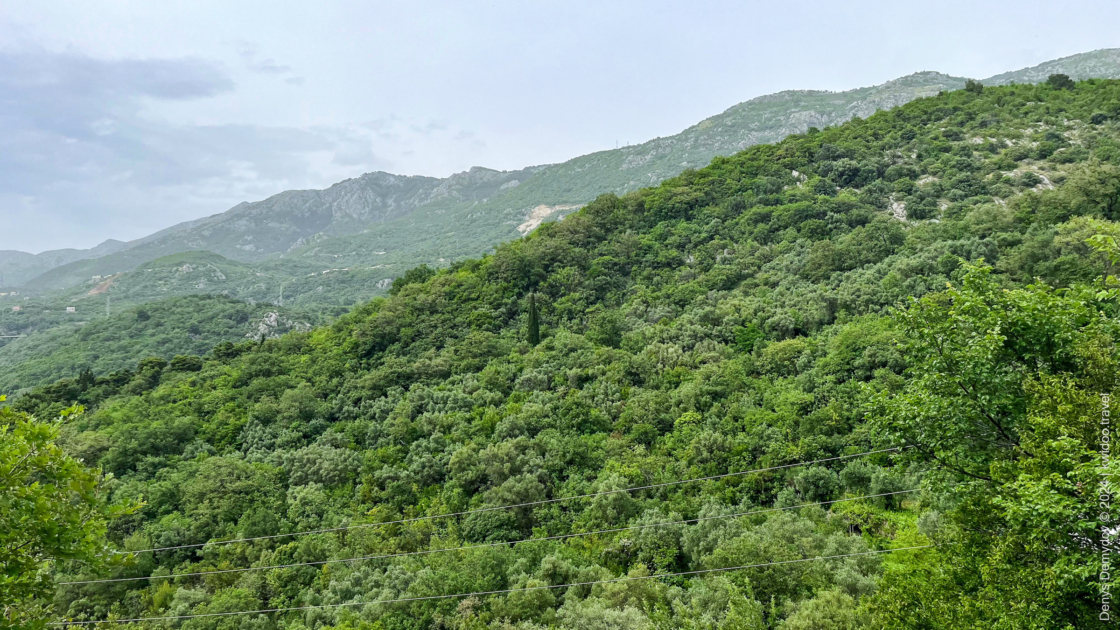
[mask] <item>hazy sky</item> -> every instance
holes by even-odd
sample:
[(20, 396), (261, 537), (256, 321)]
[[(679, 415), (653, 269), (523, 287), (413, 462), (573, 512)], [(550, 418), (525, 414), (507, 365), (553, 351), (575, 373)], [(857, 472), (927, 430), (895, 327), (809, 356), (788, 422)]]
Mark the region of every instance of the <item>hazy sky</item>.
[(593, 151), (671, 134), (748, 98), (788, 88), (845, 89), (873, 84), (924, 69), (977, 78), (1092, 49), (1120, 46), (1120, 2), (1104, 1), (793, 2), (519, 1), (308, 2), (219, 0), (161, 1), (3, 0), (0, 17), (0, 248), (28, 251), (94, 245), (107, 238), (126, 240), (291, 188), (318, 188), (372, 170), (443, 176), (477, 165), (506, 169), (559, 161)]

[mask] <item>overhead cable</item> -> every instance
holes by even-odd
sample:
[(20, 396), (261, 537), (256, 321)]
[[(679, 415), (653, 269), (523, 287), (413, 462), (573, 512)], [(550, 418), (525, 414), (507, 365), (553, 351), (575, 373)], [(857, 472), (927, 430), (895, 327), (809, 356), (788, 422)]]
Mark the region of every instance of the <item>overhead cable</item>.
[(162, 621), (243, 615), (292, 612), (308, 610), (384, 604), (393, 604), (433, 600), (495, 595), (581, 586), (706, 574), (792, 564), (822, 560), (830, 560), (910, 550), (929, 548), (934, 545), (920, 545), (907, 547), (861, 552), (737, 566), (641, 576), (628, 576), (619, 578), (554, 585), (546, 585), (509, 589), (379, 600), (253, 610), (156, 617), (83, 621), (53, 622), (47, 625), (90, 625), (108, 623), (132, 623), (150, 621)]
[(796, 467), (849, 459), (875, 454), (900, 451), (907, 447), (893, 447), (854, 454), (821, 459), (697, 478), (612, 490), (500, 506), (496, 506), (443, 514), (422, 516), (388, 521), (358, 524), (304, 531), (208, 542), (160, 547), (140, 550), (125, 550), (118, 552), (136, 554), (256, 541), (323, 533), (327, 533), (436, 519), (470, 515), (494, 511), (535, 506), (578, 499), (590, 498), (607, 495), (666, 487), (695, 482), (715, 480), (758, 473), (769, 472)]
[(393, 558), (514, 545), (525, 543), (554, 541), (566, 539), (658, 527), (696, 523), (705, 521), (740, 517), (771, 512), (788, 510), (918, 492), (920, 489), (906, 490), (826, 501), (809, 503), (792, 506), (762, 509), (723, 515), (718, 515), (658, 523), (643, 524), (632, 526), (517, 540), (456, 547), (339, 559), (239, 568), (173, 574), (58, 582), (58, 585), (77, 585), (181, 578), (256, 571), (347, 563), (368, 560)]

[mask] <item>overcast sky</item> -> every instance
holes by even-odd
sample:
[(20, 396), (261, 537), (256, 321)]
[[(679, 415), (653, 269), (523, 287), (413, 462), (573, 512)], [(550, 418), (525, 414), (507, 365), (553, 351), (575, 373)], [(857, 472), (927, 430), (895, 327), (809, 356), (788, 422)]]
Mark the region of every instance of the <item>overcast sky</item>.
[(1065, 1), (819, 2), (510, 1), (317, 2), (194, 0), (189, 2), (64, 0), (3, 0), (0, 17), (0, 248), (28, 251), (95, 245), (108, 237), (126, 240), (291, 188), (318, 188), (371, 170), (443, 176), (477, 165), (505, 169), (555, 162), (593, 151), (671, 134), (751, 97), (790, 88), (843, 89), (871, 85), (924, 69), (978, 78), (1093, 49), (1120, 46), (1120, 2)]

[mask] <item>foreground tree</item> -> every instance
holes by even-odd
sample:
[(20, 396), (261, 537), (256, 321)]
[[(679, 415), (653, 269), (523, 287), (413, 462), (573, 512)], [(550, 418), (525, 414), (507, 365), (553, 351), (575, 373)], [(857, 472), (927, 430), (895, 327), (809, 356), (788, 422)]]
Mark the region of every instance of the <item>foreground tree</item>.
[[(0, 612), (0, 627), (42, 627), (51, 614), (45, 603), (52, 591), (51, 568), (59, 560), (76, 560), (95, 566), (112, 562), (115, 555), (109, 548), (105, 536), (107, 523), (114, 518), (134, 510), (133, 506), (115, 505), (105, 501), (105, 476), (64, 453), (56, 443), (59, 423), (44, 423), (4, 406), (0, 411)], [(81, 410), (71, 407), (61, 414), (60, 421)]]
[(1115, 316), (1116, 291), (1082, 286), (1062, 291), (1041, 285), (1006, 291), (984, 266), (965, 266), (962, 286), (918, 300), (899, 317), (910, 338), (907, 350), (913, 362), (909, 381), (879, 393), (873, 403), (871, 421), (891, 439), (911, 446), (911, 457), (932, 469), (928, 478), (934, 499), (919, 528), (938, 547), (909, 553), (887, 569), (876, 604), (882, 626), (890, 628), (1096, 628), (1101, 610), (1099, 575), (1103, 550), (1112, 545), (1101, 533), (1116, 517), (1116, 508), (1097, 506), (1102, 484), (1118, 468), (1101, 454), (1102, 396), (1112, 392), (1117, 380), (1117, 344), (1120, 326)]

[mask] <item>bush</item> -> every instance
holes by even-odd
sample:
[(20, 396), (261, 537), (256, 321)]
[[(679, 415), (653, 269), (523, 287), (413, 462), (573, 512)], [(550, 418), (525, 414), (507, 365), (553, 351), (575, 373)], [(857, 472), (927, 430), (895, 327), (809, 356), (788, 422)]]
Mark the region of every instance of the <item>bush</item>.
[(1057, 74), (1051, 74), (1047, 79), (1046, 84), (1055, 89), (1060, 90), (1071, 90), (1075, 88), (1076, 84), (1068, 75), (1059, 73)]
[(202, 357), (186, 355), (178, 355), (172, 358), (168, 365), (168, 369), (173, 372), (197, 372), (201, 370), (203, 366), (203, 362)]
[(873, 476), (878, 468), (875, 466), (864, 461), (857, 460), (848, 464), (840, 473), (840, 480), (846, 492), (856, 495), (869, 495)]
[(802, 498), (809, 502), (821, 502), (833, 499), (840, 486), (836, 473), (826, 468), (815, 466), (804, 469), (795, 479), (795, 486)]
[(1032, 171), (1024, 171), (1019, 178), (1019, 186), (1026, 188), (1032, 188), (1043, 182), (1040, 176)]
[(405, 275), (394, 279), (389, 291), (390, 295), (396, 295), (406, 286), (412, 284), (422, 284), (435, 275), (436, 271), (430, 268), (426, 265), (421, 265), (406, 271)]

